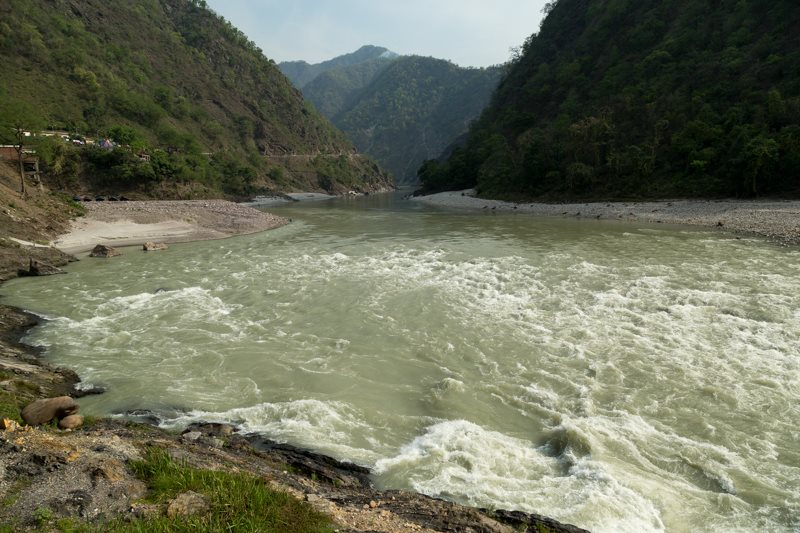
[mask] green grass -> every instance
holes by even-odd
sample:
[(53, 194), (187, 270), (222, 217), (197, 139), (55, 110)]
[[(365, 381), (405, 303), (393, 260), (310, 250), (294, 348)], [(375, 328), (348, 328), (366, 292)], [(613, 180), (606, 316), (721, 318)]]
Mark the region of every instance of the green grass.
[(10, 392), (2, 390), (0, 393), (0, 418), (7, 418), (21, 424), (22, 420), (20, 416), (20, 410), (21, 408), (18, 397), (14, 394)]
[(0, 418), (7, 418), (15, 421), (21, 425), (23, 422), (20, 416), (21, 409), (28, 403), (37, 397), (41, 391), (40, 385), (22, 379), (18, 379), (16, 375), (4, 372), (0, 372), (0, 381), (10, 381), (12, 386), (12, 390), (0, 390)]
[(157, 448), (150, 448), (143, 461), (132, 463), (131, 467), (137, 476), (148, 484), (150, 491), (149, 501), (164, 504), (185, 491), (194, 491), (206, 497), (210, 504), (211, 511), (203, 516), (172, 518), (162, 516), (128, 523), (119, 521), (111, 524), (104, 529), (121, 532), (215, 532), (220, 531), (287, 532), (329, 532), (334, 530), (329, 518), (288, 494), (271, 489), (265, 481), (253, 475), (196, 469), (172, 460), (165, 451)]
[(51, 194), (58, 200), (67, 205), (71, 210), (73, 215), (77, 217), (81, 217), (85, 216), (86, 212), (86, 208), (83, 204), (72, 199), (72, 197), (65, 193), (61, 192), (52, 192)]

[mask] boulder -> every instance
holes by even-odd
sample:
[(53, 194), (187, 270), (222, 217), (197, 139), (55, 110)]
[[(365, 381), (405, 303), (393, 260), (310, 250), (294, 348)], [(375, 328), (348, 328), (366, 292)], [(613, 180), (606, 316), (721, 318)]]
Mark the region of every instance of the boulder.
[(238, 430), (235, 426), (223, 423), (213, 423), (200, 422), (196, 423), (190, 424), (184, 432), (185, 433), (196, 431), (208, 436), (219, 437), (229, 437)]
[(74, 399), (68, 396), (36, 400), (22, 409), (21, 415), (22, 419), (29, 425), (37, 425), (46, 424), (55, 419), (62, 419), (78, 412), (79, 406)]
[(96, 386), (92, 385), (86, 386), (79, 386), (82, 384), (77, 384), (75, 387), (74, 385), (70, 394), (74, 398), (82, 398), (87, 396), (104, 394), (106, 392), (106, 388), (101, 386)]
[(168, 249), (168, 245), (164, 243), (147, 242), (143, 246), (143, 251), (162, 251)]
[(194, 442), (199, 440), (203, 436), (201, 432), (197, 431), (189, 431), (191, 432), (186, 432), (182, 434), (181, 439), (184, 442)]
[(76, 429), (82, 426), (84, 421), (84, 417), (78, 414), (74, 414), (65, 417), (60, 420), (58, 425), (60, 429)]
[(203, 496), (192, 491), (188, 491), (179, 495), (169, 503), (167, 510), (167, 516), (173, 518), (178, 516), (183, 517), (191, 516), (201, 514), (205, 514), (210, 508), (209, 504)]
[(40, 261), (30, 258), (29, 261), (29, 266), (27, 270), (23, 269), (18, 270), (18, 275), (21, 277), (29, 277), (44, 276), (60, 274), (64, 274), (64, 271), (56, 267)]
[(104, 258), (108, 258), (122, 255), (119, 251), (112, 247), (98, 244), (92, 251), (90, 254), (90, 257)]

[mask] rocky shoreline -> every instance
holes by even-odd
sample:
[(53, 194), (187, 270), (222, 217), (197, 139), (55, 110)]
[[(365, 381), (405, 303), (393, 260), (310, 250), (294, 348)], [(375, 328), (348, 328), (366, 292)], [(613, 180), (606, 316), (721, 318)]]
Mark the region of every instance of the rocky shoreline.
[[(63, 431), (50, 426), (38, 427), (23, 426), (3, 418), (0, 434), (0, 523), (17, 531), (57, 528), (61, 519), (98, 528), (110, 522), (136, 520), (168, 513), (167, 505), (141, 503), (149, 489), (133, 472), (130, 465), (154, 447), (164, 451), (173, 459), (199, 469), (232, 472), (248, 472), (267, 482), (270, 487), (290, 494), (333, 519), (337, 531), (359, 532), (434, 531), (485, 532), (580, 532), (584, 530), (541, 516), (519, 512), (480, 510), (406, 491), (377, 491), (371, 484), (368, 469), (254, 436), (239, 435), (234, 427), (215, 424), (196, 424), (179, 435), (152, 426), (126, 421), (88, 418), (83, 428)], [(56, 369), (40, 360), (38, 350), (19, 342), (27, 330), (38, 323), (38, 318), (18, 309), (0, 305), (0, 393), (6, 414), (37, 399), (67, 395), (80, 396), (78, 375), (67, 369)], [(22, 246), (7, 248), (9, 260), (0, 266), (0, 280), (12, 278), (30, 261), (31, 254), (53, 266), (62, 266), (74, 258), (51, 249)]]
[(451, 208), (503, 212), (524, 213), (541, 216), (606, 220), (660, 224), (690, 225), (708, 227), (717, 230), (762, 237), (786, 245), (800, 245), (800, 201), (778, 200), (673, 200), (641, 202), (602, 202), (559, 204), (533, 203), (518, 203), (476, 198), (474, 190), (464, 190), (414, 197), (410, 199), (429, 205)]

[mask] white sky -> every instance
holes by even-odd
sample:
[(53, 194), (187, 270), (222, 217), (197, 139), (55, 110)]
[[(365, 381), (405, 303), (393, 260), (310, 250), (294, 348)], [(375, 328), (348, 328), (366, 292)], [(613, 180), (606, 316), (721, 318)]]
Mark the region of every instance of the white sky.
[(229, 20), (261, 48), (268, 57), (277, 61), (301, 60), (316, 63), (353, 51), (366, 44), (383, 46), (403, 55), (413, 54), (448, 59), (462, 66), (486, 66), (506, 62), (510, 56), (509, 49), (522, 44), (527, 37), (538, 30), (544, 0), (282, 0), (206, 0), (212, 9)]

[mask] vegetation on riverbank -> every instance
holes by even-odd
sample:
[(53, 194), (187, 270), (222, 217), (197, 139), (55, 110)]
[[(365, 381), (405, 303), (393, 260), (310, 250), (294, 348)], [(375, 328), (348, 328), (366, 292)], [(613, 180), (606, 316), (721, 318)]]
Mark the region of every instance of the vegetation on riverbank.
[[(354, 148), (329, 122), (314, 111), (275, 66), (243, 33), (208, 9), (201, 0), (148, 0), (133, 4), (83, 0), (9, 0), (0, 4), (0, 58), (4, 64), (0, 85), (0, 125), (21, 117), (27, 131), (60, 130), (79, 143), (90, 137), (94, 146), (65, 144), (59, 136), (44, 139), (37, 148), (55, 183), (67, 190), (105, 193), (134, 191), (153, 196), (187, 197), (242, 196), (280, 188), (322, 190), (321, 180), (332, 183), (329, 192), (344, 192), (334, 177), (313, 172), (295, 173), (270, 156), (297, 154), (335, 157)], [(366, 192), (392, 187), (386, 174), (358, 158), (348, 162), (348, 179)], [(0, 128), (0, 144), (13, 142), (5, 128)], [(117, 146), (99, 144), (107, 139)]]
[(227, 530), (238, 531), (260, 531), (266, 533), (315, 532), (334, 531), (330, 518), (316, 511), (309, 504), (304, 503), (284, 492), (275, 491), (263, 480), (251, 474), (209, 470), (194, 468), (174, 460), (161, 448), (150, 448), (142, 461), (132, 462), (131, 468), (137, 477), (146, 482), (150, 491), (147, 499), (154, 503), (165, 504), (188, 491), (198, 494), (208, 502), (208, 513), (191, 516), (160, 516), (131, 523), (118, 522), (109, 528), (114, 531), (170, 531), (187, 530), (201, 532), (211, 532)]
[(576, 198), (797, 196), (800, 192), (797, 170), (800, 166), (800, 43), (795, 26), (800, 17), (800, 6), (791, 1), (757, 2), (724, 1), (713, 3), (684, 0), (677, 2), (616, 0), (609, 2), (561, 0), (547, 4), (549, 13), (539, 32), (527, 40), (481, 119), (472, 128), (467, 143), (444, 162), (430, 160), (419, 171), (426, 191), (476, 187), (481, 196), (505, 199), (539, 198), (553, 200)]

